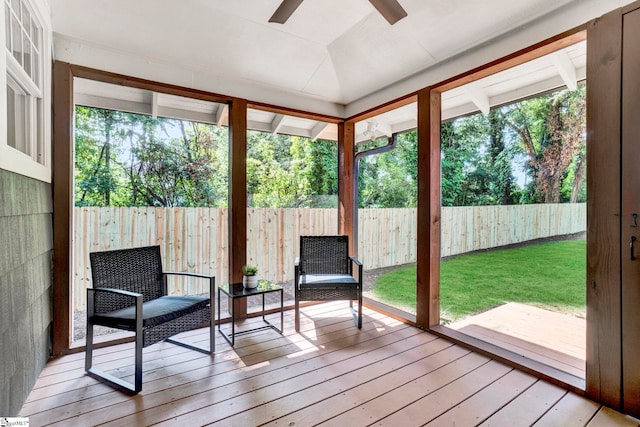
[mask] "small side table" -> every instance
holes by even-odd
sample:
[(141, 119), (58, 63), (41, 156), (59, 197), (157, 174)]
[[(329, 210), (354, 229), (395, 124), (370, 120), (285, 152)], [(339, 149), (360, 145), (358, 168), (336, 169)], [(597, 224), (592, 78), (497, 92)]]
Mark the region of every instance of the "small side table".
[[(229, 335), (221, 329), (221, 323), (218, 321), (218, 330), (231, 346), (234, 346), (235, 340), (235, 336), (260, 330), (269, 329), (273, 329), (282, 335), (283, 325), (283, 288), (280, 286), (266, 280), (259, 280), (257, 287), (249, 289), (243, 287), (243, 283), (237, 283), (218, 286), (218, 319), (221, 319), (220, 308), (221, 293), (226, 294), (231, 301), (230, 307), (231, 315), (231, 332)], [(233, 300), (240, 298), (246, 298), (255, 295), (262, 295), (262, 319), (267, 325), (237, 332), (235, 330), (235, 313)], [(265, 318), (265, 294), (273, 292), (280, 292), (280, 316), (281, 324), (279, 329)]]

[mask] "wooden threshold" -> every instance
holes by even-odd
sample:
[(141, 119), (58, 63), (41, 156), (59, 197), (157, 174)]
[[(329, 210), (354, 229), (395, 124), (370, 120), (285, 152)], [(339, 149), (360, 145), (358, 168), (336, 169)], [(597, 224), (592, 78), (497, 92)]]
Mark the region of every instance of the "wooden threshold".
[[(356, 328), (346, 301), (305, 306), (301, 311), (301, 333), (294, 333), (292, 310), (285, 312), (284, 336), (270, 330), (240, 336), (232, 348), (216, 333), (216, 354), (209, 356), (163, 342), (144, 349), (143, 391), (135, 396), (129, 396), (94, 380), (84, 374), (82, 353), (67, 355), (52, 360), (47, 364), (19, 415), (29, 418), (31, 425), (110, 425), (114, 426), (165, 425), (294, 425), (298, 426), (317, 425), (355, 426), (376, 424), (401, 426), (420, 425), (517, 425), (562, 426), (638, 425), (638, 421), (614, 411), (558, 386), (430, 333), (403, 323), (365, 307), (362, 331)], [(96, 365), (128, 380), (133, 374), (131, 343), (95, 350)], [(206, 341), (208, 330), (204, 328), (180, 335), (186, 340)], [(261, 322), (260, 317), (240, 321), (239, 328), (249, 328)]]

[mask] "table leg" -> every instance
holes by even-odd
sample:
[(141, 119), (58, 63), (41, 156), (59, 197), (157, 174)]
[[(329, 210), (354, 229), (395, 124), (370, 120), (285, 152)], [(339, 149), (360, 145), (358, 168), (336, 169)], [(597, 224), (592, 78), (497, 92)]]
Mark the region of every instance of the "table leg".
[(231, 308), (231, 315), (232, 319), (231, 326), (231, 346), (234, 346), (235, 342), (235, 301), (232, 301), (232, 304), (230, 304)]
[(223, 331), (221, 326), (222, 322), (220, 321), (221, 317), (221, 291), (218, 287), (218, 308), (217, 306), (218, 314), (218, 330), (220, 333), (231, 346), (234, 346), (235, 342), (235, 311), (233, 306), (233, 302), (233, 298), (229, 296), (229, 299), (232, 303), (232, 304), (229, 304), (232, 319), (231, 324), (231, 333), (230, 335)]
[(280, 293), (281, 306), (280, 310), (281, 322), (281, 326), (280, 330), (282, 334), (283, 332), (283, 291), (281, 288)]
[(218, 329), (221, 333), (221, 321), (220, 323), (221, 315), (220, 309), (221, 293), (220, 288), (218, 288), (217, 293), (218, 303), (217, 307), (218, 315)]

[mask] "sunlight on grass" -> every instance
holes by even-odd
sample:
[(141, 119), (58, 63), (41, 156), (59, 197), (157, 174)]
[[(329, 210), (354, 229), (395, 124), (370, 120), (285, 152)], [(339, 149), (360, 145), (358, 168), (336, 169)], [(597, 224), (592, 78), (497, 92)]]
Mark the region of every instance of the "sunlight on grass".
[[(441, 263), (441, 315), (445, 322), (456, 320), (470, 314), (486, 310), (510, 301), (523, 303), (584, 316), (586, 301), (586, 243), (583, 239), (535, 244), (519, 248), (496, 250), (453, 257)], [(416, 269), (415, 265), (401, 268), (380, 276), (373, 290), (375, 297), (386, 303), (415, 312), (416, 298)]]

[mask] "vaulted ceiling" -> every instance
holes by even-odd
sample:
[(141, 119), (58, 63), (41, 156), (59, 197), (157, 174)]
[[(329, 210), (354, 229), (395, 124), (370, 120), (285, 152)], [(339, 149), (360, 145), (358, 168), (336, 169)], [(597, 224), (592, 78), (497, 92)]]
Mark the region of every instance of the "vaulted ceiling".
[[(486, 55), (503, 55), (561, 32), (631, 1), (620, 0), (399, 0), (409, 16), (391, 26), (367, 0), (305, 0), (285, 24), (269, 23), (268, 19), (278, 7), (280, 0), (108, 0), (51, 0), (56, 58), (95, 67), (257, 100), (328, 113), (351, 113), (348, 107), (368, 98), (375, 102), (377, 93), (399, 96), (415, 86), (429, 84), (429, 74), (463, 57), (467, 67), (476, 66), (494, 59)], [(473, 52), (484, 52), (484, 56), (474, 57)], [(452, 76), (435, 73), (432, 78)], [(463, 64), (451, 71), (464, 71)], [(414, 84), (412, 78), (426, 76)]]
[[(492, 107), (566, 86), (572, 89), (586, 76), (586, 42), (582, 41), (552, 53), (501, 72), (445, 92), (442, 96), (442, 118), (446, 119), (477, 112), (487, 114)], [(81, 79), (77, 79), (75, 86), (75, 102), (82, 105), (119, 110), (161, 117), (184, 119), (219, 125), (228, 125), (228, 109), (226, 105), (203, 101), (190, 100), (175, 96)], [(337, 140), (337, 125), (321, 121), (295, 117), (261, 110), (248, 109), (248, 128), (271, 133), (280, 133), (303, 136), (312, 139), (324, 139)], [(417, 106), (414, 102), (356, 123), (356, 143), (379, 137), (389, 137), (393, 134), (417, 128)]]

